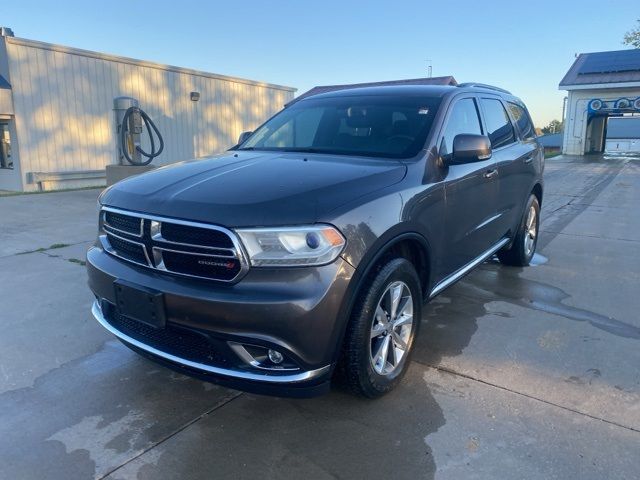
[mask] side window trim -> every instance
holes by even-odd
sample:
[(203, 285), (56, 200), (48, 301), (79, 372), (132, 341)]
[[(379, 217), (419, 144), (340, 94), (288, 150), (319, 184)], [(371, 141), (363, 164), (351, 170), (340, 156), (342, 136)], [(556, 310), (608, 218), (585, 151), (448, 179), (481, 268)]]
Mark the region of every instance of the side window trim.
[(512, 146), (520, 141), (518, 134), (517, 135), (518, 130), (515, 125), (503, 98), (497, 96), (493, 96), (483, 95), (479, 100), (480, 107), (482, 111), (482, 118), (484, 126), (484, 131), (488, 133), (485, 134), (489, 136), (488, 131), (486, 124), (486, 119), (484, 109), (484, 105), (482, 105), (482, 99), (491, 100), (496, 100), (500, 103), (507, 114), (507, 117), (511, 126), (513, 134), (515, 140), (508, 144), (495, 148), (492, 147), (492, 151), (496, 152), (501, 150)]

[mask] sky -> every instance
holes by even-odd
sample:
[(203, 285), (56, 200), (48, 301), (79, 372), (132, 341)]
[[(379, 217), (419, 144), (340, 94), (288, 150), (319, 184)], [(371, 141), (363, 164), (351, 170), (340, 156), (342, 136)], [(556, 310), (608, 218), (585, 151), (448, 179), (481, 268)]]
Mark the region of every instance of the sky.
[(640, 14), (640, 0), (494, 1), (344, 1), (324, 0), (312, 2), (287, 0), (257, 1), (128, 0), (90, 1), (1, 0), (0, 5), (0, 25), (12, 28), (15, 36), (294, 87), (302, 93), (316, 85), (339, 84), (426, 77), (429, 63), (435, 76), (452, 75), (460, 82), (476, 81), (506, 88), (526, 102), (536, 126), (541, 127), (561, 116), (564, 91), (558, 90), (558, 84), (573, 62), (575, 53), (624, 49), (622, 39), (625, 32), (635, 27)]

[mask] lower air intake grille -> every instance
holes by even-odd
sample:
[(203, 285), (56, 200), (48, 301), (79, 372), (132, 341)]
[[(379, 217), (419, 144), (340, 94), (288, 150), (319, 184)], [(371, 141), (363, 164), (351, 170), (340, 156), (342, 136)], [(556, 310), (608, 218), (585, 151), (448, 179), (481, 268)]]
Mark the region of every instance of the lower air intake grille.
[(156, 329), (122, 315), (114, 311), (108, 320), (113, 327), (130, 337), (163, 352), (192, 361), (213, 366), (220, 366), (226, 363), (225, 359), (205, 336), (193, 331), (168, 325), (165, 329)]

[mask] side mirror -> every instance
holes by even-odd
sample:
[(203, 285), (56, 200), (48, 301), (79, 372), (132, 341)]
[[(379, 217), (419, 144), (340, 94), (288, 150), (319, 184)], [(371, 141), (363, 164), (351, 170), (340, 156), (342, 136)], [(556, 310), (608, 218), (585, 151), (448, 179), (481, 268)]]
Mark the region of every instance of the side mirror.
[(238, 145), (240, 145), (254, 132), (248, 131), (241, 133), (238, 140)]
[(459, 134), (454, 137), (453, 144), (453, 152), (445, 162), (448, 165), (458, 165), (482, 161), (490, 159), (492, 155), (490, 140), (487, 136), (472, 134)]

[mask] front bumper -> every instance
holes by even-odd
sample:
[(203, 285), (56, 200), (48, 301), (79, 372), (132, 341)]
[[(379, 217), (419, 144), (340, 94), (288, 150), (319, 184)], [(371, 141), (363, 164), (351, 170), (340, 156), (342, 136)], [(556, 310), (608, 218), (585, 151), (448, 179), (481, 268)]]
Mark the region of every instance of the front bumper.
[[(156, 272), (116, 259), (97, 246), (86, 252), (90, 287), (96, 297), (92, 312), (97, 321), (131, 348), (152, 359), (187, 374), (234, 388), (260, 393), (293, 396), (310, 396), (327, 392), (343, 324), (338, 314), (349, 281), (353, 273), (352, 267), (341, 259), (327, 266), (291, 269), (253, 269), (236, 285), (221, 285), (208, 280), (187, 279)], [(115, 280), (122, 280), (163, 293), (167, 326), (205, 338), (221, 352), (222, 362), (201, 361), (159, 347), (143, 336), (130, 334), (110, 318), (116, 303), (114, 284)], [(296, 368), (284, 371), (266, 370), (249, 364), (237, 355), (229, 346), (237, 343), (278, 349), (296, 364)]]

